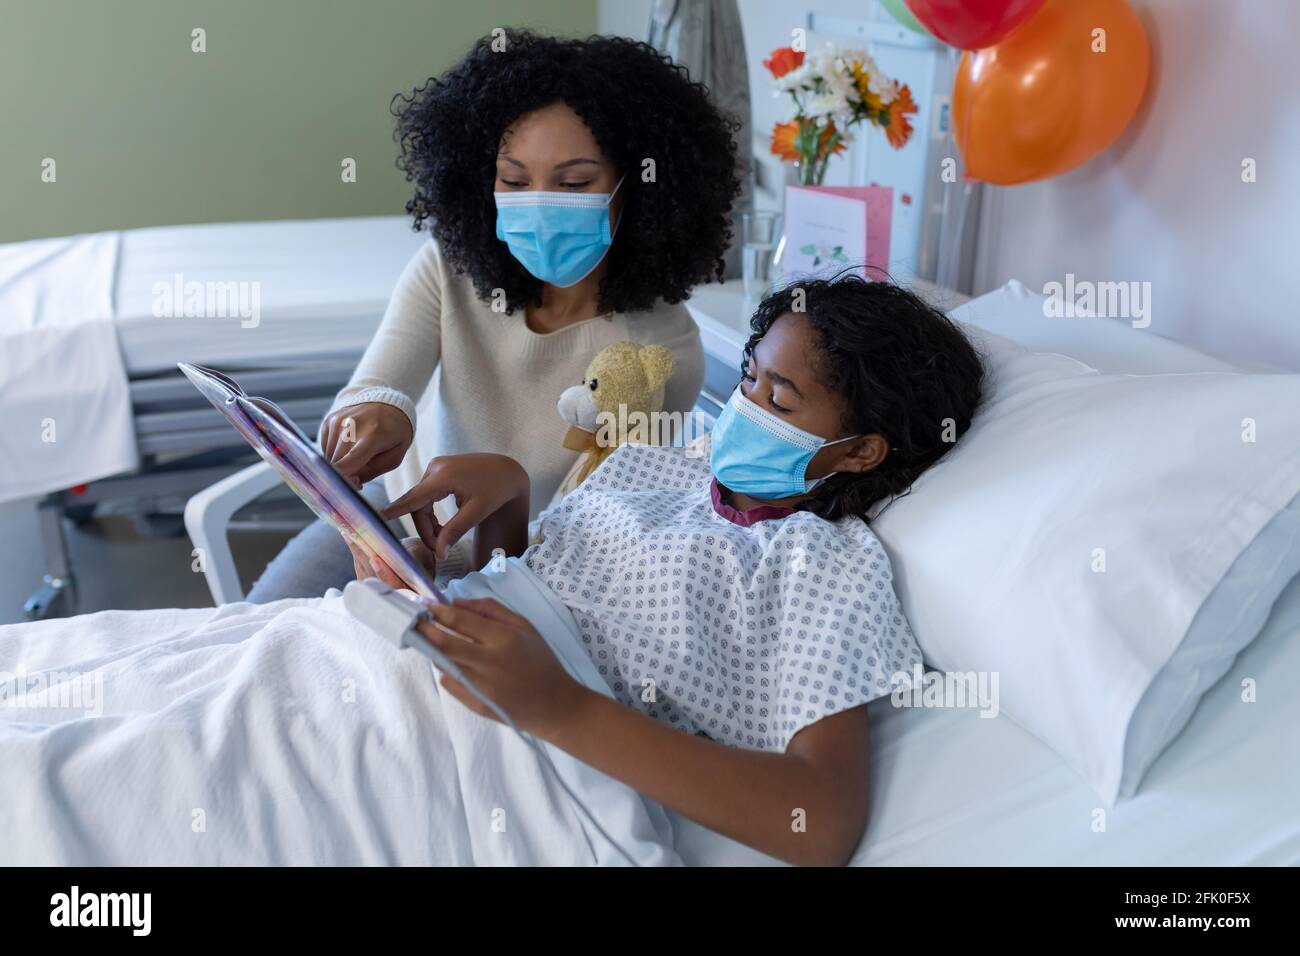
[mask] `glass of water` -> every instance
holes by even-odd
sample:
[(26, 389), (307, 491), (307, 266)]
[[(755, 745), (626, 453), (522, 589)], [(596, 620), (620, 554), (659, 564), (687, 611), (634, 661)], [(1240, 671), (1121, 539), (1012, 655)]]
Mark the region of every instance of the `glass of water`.
[(748, 299), (758, 299), (768, 290), (773, 278), (772, 273), (773, 254), (780, 237), (780, 214), (774, 211), (754, 210), (743, 213), (742, 221), (742, 262), (744, 295)]

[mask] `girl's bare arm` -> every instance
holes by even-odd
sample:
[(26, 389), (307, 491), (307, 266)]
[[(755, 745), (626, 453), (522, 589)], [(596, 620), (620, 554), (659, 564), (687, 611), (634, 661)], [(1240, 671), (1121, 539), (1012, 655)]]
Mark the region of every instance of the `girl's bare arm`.
[[(684, 733), (576, 683), (527, 620), (489, 599), (435, 607), (433, 617), (456, 637), (426, 623), (421, 631), (456, 662), (479, 689), (506, 711), (519, 726), (698, 823), (783, 860), (799, 864), (840, 865), (850, 860), (865, 826), (868, 806), (867, 769), (868, 725), (865, 705), (836, 714), (800, 730), (781, 754), (735, 748)], [(444, 674), (441, 684), (464, 704), (483, 716), (493, 716), (461, 684)]]

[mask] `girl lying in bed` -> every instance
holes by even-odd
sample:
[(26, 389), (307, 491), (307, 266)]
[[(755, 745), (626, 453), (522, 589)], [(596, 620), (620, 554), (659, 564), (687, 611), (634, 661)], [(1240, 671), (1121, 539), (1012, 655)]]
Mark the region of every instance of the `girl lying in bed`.
[[(424, 633), (523, 728), (690, 819), (779, 858), (798, 863), (841, 864), (851, 858), (867, 818), (867, 702), (890, 693), (892, 674), (910, 671), (921, 656), (893, 591), (888, 557), (866, 523), (872, 509), (901, 494), (967, 430), (980, 396), (982, 368), (975, 351), (951, 321), (896, 285), (844, 278), (795, 286), (764, 299), (753, 319), (742, 379), (704, 444), (683, 448), (625, 445), (541, 521), (539, 543), (527, 546), (528, 476), (512, 458), (488, 454), (435, 459), (418, 485), (392, 505), (387, 516), (429, 511), (433, 502), (453, 494), (460, 508), (452, 521), (407, 544), (429, 564), (473, 526), (480, 567), (496, 547), (518, 556), (575, 617), (586, 650), (615, 695), (612, 700), (571, 680), (529, 621), (493, 600), (457, 601), (431, 610), (437, 622), (460, 636), (424, 624)], [(441, 686), (475, 712), (492, 716), (462, 685), (444, 674)], [(400, 586), (387, 568), (358, 566), (358, 575), (377, 574)]]

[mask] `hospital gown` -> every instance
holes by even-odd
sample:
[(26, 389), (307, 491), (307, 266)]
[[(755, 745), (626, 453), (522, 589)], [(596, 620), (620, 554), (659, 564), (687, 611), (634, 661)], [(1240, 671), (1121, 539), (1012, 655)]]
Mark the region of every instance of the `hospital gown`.
[(749, 749), (783, 751), (796, 732), (828, 716), (890, 693), (894, 674), (909, 673), (922, 658), (893, 590), (890, 563), (878, 539), (860, 519), (829, 522), (810, 513), (758, 508), (778, 518), (735, 512), (716, 498), (706, 451), (627, 444), (618, 450), (574, 492), (541, 517), (538, 542), (523, 559), (574, 614), (587, 651), (618, 699), (674, 727)]

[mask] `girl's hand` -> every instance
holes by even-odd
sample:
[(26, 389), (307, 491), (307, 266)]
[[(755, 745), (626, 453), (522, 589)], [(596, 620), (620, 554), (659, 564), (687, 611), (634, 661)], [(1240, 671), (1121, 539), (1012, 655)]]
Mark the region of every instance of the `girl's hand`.
[(362, 403), (341, 408), (325, 418), (321, 425), (320, 438), (321, 449), (341, 476), (357, 487), (397, 467), (414, 440), (414, 429), (406, 414), (396, 407), (383, 403)]
[[(419, 631), (448, 656), (488, 698), (499, 705), (521, 729), (544, 740), (561, 730), (569, 719), (576, 718), (587, 690), (568, 675), (548, 645), (527, 620), (492, 599), (458, 600), (448, 605), (432, 605), (430, 610), (435, 622), (457, 633), (450, 634), (428, 621), (417, 626)], [(440, 683), (453, 697), (483, 717), (498, 718), (455, 678), (443, 673)]]
[[(371, 555), (357, 546), (349, 537), (343, 537), (352, 555), (354, 562), (354, 572), (358, 581), (375, 576), (390, 587), (402, 589), (412, 589), (412, 585), (404, 580), (380, 557)], [(428, 573), (431, 578), (436, 576), (436, 561), (433, 555), (418, 537), (410, 537), (402, 540), (402, 545), (408, 552)]]
[[(509, 456), (482, 453), (435, 458), (430, 462), (421, 480), (384, 510), (383, 517), (390, 519), (410, 514), (421, 539), (439, 560), (445, 559), (448, 549), (466, 533), (510, 503), (528, 494), (529, 486), (528, 476), (520, 464)], [(444, 526), (434, 517), (433, 504), (453, 495), (459, 510)]]

